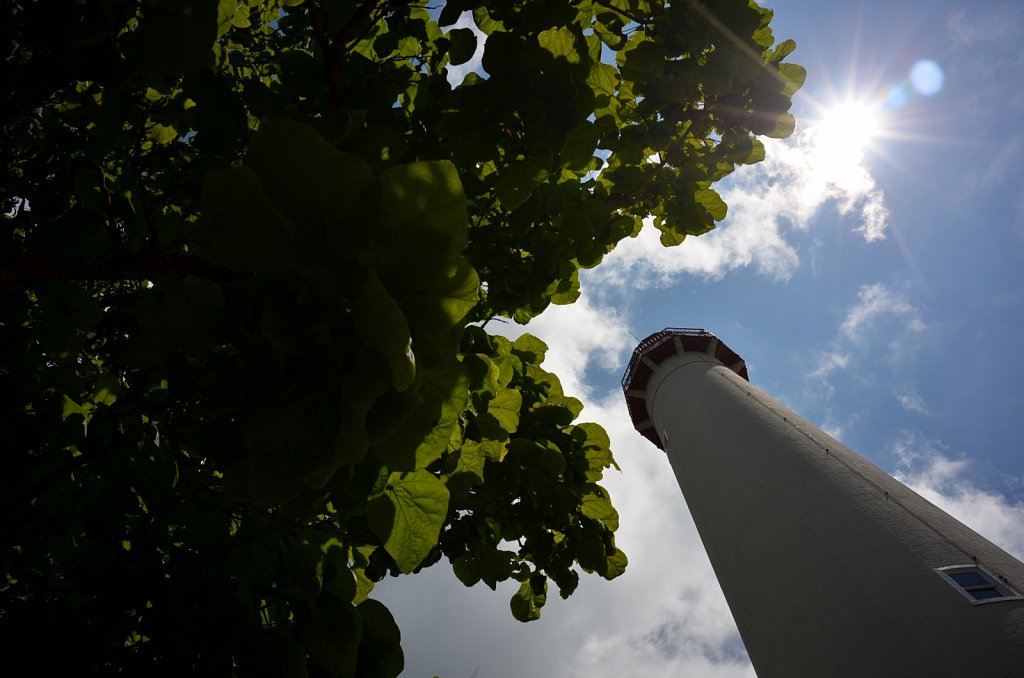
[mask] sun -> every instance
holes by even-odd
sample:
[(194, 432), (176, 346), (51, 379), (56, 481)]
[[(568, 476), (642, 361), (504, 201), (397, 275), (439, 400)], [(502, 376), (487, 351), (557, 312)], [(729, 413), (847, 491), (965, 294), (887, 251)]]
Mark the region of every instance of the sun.
[(808, 126), (807, 133), (812, 166), (827, 179), (842, 181), (844, 176), (863, 167), (864, 157), (871, 148), (873, 141), (879, 137), (882, 131), (882, 114), (879, 106), (857, 101), (847, 101), (824, 109)]

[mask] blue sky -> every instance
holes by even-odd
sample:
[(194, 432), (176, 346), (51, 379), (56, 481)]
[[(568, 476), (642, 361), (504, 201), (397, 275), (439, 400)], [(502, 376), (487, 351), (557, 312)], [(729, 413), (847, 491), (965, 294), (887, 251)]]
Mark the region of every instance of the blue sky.
[[(402, 630), (408, 676), (479, 678), (538, 676), (686, 675), (692, 678), (754, 676), (664, 455), (631, 429), (617, 384), (636, 340), (667, 326), (707, 328), (747, 360), (751, 381), (1014, 554), (1024, 557), (1024, 465), (1018, 425), (1024, 409), (1024, 177), (1024, 6), (1017, 2), (773, 0), (775, 35), (799, 43), (792, 60), (808, 68), (808, 80), (793, 106), (800, 126), (792, 139), (768, 145), (768, 159), (719, 185), (731, 211), (719, 229), (666, 251), (652, 231), (626, 243), (583, 279), (583, 298), (575, 305), (550, 310), (526, 328), (550, 343), (549, 365), (587, 405), (582, 416), (608, 428), (622, 471), (607, 481), (622, 518), (618, 540), (631, 559), (628, 572), (611, 583), (588, 577), (568, 602), (552, 595), (540, 621), (521, 625), (507, 611), (511, 589), (464, 588), (443, 563), (421, 574), (380, 583), (374, 593), (391, 607)], [(942, 70), (941, 89), (928, 95), (915, 91), (910, 72), (923, 59)], [(846, 144), (870, 117), (879, 127), (861, 156)], [(852, 121), (836, 123), (844, 101), (865, 108)]]

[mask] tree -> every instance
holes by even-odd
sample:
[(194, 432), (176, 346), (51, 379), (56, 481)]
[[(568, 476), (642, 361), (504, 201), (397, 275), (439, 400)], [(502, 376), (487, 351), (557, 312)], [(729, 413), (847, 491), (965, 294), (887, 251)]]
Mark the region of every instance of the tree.
[[(787, 111), (805, 71), (782, 60), (795, 48), (791, 40), (774, 45), (769, 11), (745, 0), (669, 3), (657, 0), (451, 0), (437, 8), (395, 0), (22, 0), (3, 9), (4, 79), (0, 327), (5, 354), (0, 379), (8, 467), (3, 475), (3, 569), (0, 625), (9, 647), (36, 647), (45, 633), (60, 649), (31, 663), (96, 672), (394, 676), (403, 668), (399, 631), (388, 609), (369, 596), (375, 581), (447, 561), (464, 584), (518, 581), (510, 611), (522, 621), (538, 618), (552, 580), (563, 597), (573, 593), (580, 571), (614, 578), (627, 561), (614, 542), (618, 516), (599, 480), (614, 461), (601, 426), (577, 421), (581, 407), (541, 365), (546, 346), (528, 334), (513, 342), (485, 331), (486, 322), (500, 315), (521, 322), (578, 296), (578, 270), (591, 267), (650, 216), (667, 246), (711, 229), (727, 212), (712, 183), (765, 155), (757, 135), (787, 136), (795, 124)], [(480, 40), (471, 28), (452, 27), (466, 11), (486, 37), (481, 69), (452, 86), (446, 68), (469, 61)]]

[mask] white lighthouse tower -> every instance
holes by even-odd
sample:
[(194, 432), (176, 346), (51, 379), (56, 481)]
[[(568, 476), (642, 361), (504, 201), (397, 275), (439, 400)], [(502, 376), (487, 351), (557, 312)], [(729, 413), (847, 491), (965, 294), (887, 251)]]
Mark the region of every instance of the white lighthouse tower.
[(666, 452), (759, 678), (1024, 678), (1024, 565), (749, 383), (744, 361), (714, 336), (702, 330), (666, 329), (640, 342), (622, 381), (629, 411), (638, 431)]

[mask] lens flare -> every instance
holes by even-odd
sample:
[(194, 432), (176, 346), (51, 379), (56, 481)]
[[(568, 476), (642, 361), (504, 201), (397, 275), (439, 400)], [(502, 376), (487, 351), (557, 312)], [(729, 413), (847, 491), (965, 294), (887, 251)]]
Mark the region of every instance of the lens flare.
[(940, 66), (934, 60), (918, 60), (912, 67), (910, 73), (910, 82), (914, 89), (919, 93), (925, 96), (932, 96), (938, 93), (942, 88), (944, 81), (944, 74)]
[(866, 150), (869, 143), (879, 132), (879, 118), (877, 107), (862, 103), (851, 102), (839, 105), (825, 113), (818, 122), (814, 123), (808, 131), (812, 138), (816, 155), (831, 166), (845, 166), (858, 164)]

